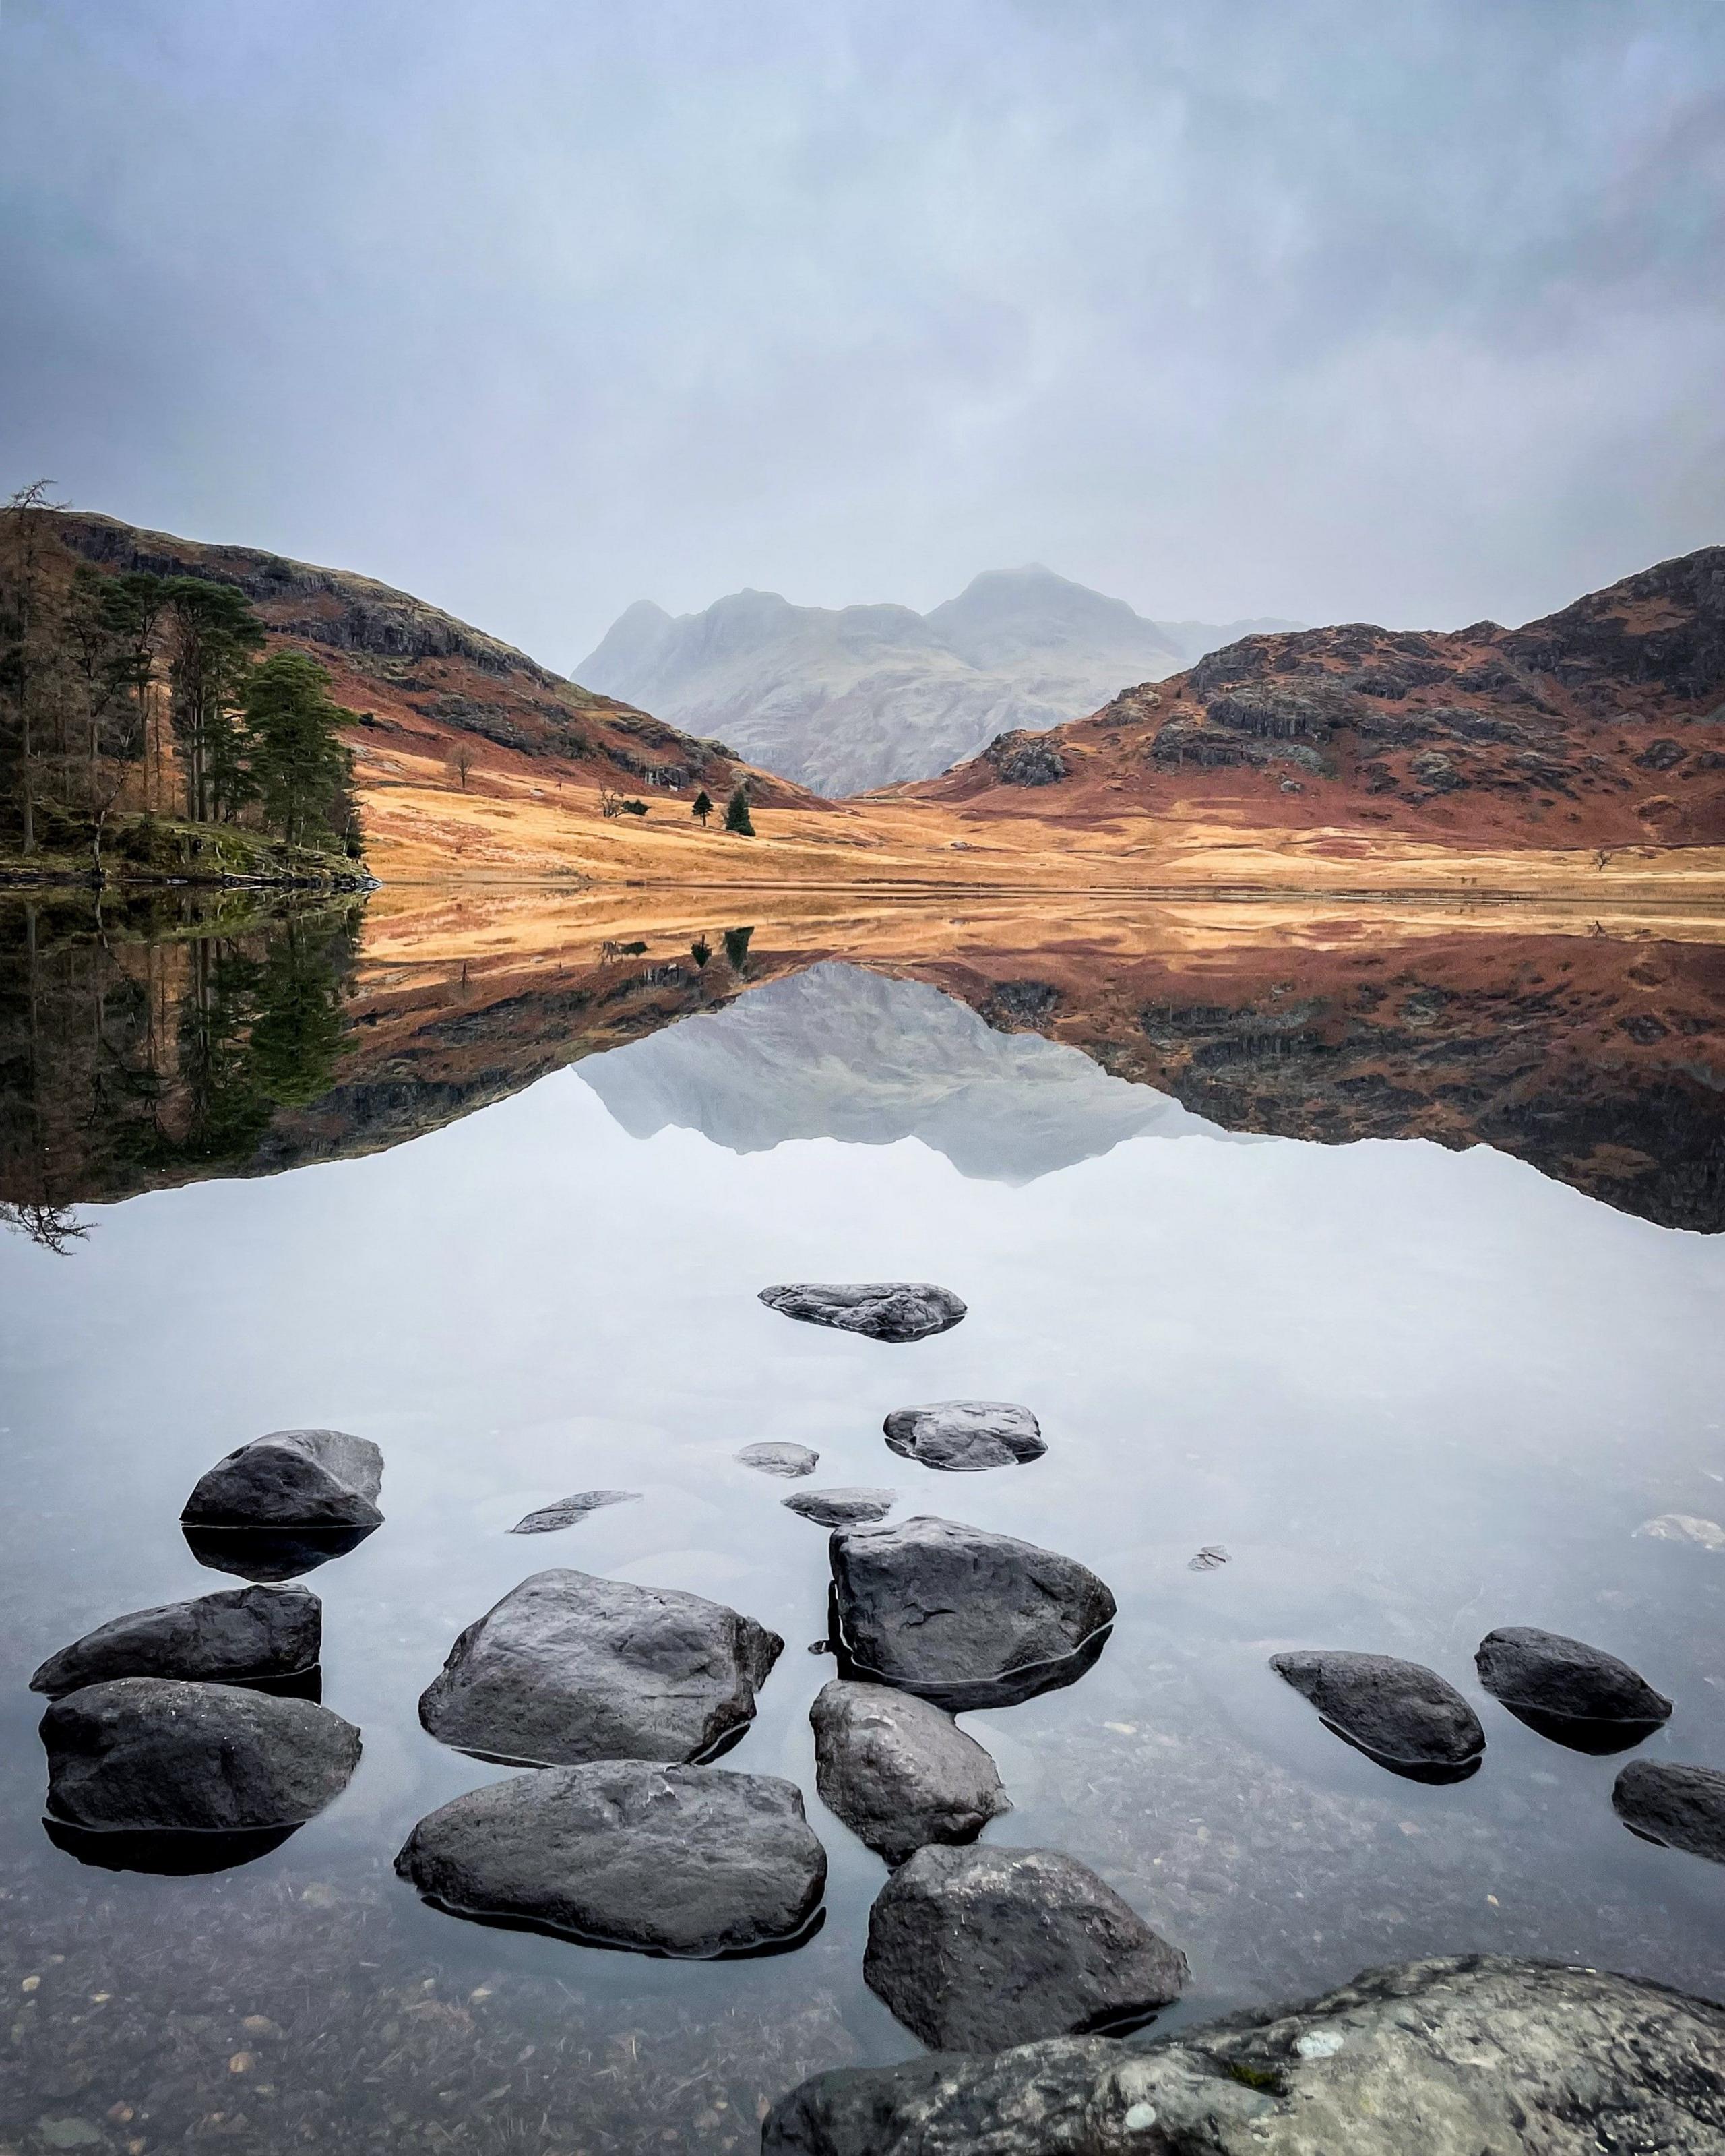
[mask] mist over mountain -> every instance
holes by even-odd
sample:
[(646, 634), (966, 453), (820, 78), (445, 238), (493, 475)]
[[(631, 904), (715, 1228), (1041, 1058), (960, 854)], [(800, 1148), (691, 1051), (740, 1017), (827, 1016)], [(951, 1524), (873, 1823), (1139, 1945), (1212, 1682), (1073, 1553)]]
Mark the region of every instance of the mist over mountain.
[(696, 613), (674, 617), (648, 600), (630, 606), (575, 671), (585, 686), (633, 702), (690, 731), (724, 737), (749, 760), (832, 797), (936, 774), (981, 750), (997, 733), (1016, 729), (1039, 731), (1092, 712), (1126, 687), (1163, 678), (1245, 634), (1294, 624), (1255, 620), (1223, 624), (1161, 623), (1039, 566), (982, 573), (958, 596), (923, 614), (893, 603), (830, 608), (796, 606), (777, 594), (744, 589)]

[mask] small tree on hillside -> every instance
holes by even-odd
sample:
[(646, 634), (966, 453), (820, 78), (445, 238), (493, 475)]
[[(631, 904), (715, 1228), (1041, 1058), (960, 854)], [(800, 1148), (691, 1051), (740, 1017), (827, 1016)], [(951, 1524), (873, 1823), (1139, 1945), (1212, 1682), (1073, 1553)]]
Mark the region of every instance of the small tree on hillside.
[(471, 743), (464, 741), (456, 742), (447, 757), (447, 768), (457, 780), (460, 789), (465, 793), (467, 789), (469, 775), (477, 762), (476, 753)]
[(734, 834), (752, 836), (756, 834), (751, 818), (746, 783), (739, 783), (732, 792), (727, 804), (725, 819), (725, 829)]
[(691, 817), (700, 821), (704, 829), (714, 808), (714, 803), (706, 791), (703, 788), (699, 792), (691, 808)]
[(698, 937), (691, 946), (691, 955), (698, 968), (704, 969), (711, 960), (712, 954), (711, 947), (703, 935)]

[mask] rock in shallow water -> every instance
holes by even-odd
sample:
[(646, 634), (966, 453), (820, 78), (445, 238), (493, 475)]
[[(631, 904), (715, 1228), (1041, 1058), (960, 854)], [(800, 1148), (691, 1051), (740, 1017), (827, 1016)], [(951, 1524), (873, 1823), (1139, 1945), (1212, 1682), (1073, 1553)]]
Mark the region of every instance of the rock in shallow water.
[(856, 1487), (796, 1493), (780, 1501), (788, 1508), (818, 1525), (831, 1529), (870, 1524), (883, 1519), (896, 1501), (896, 1491), (888, 1489)]
[(1416, 1963), (1370, 1972), (1308, 2005), (1132, 2046), (1096, 2037), (1039, 2043), (988, 2057), (951, 2056), (819, 2075), (781, 2100), (764, 2123), (764, 2156), (1597, 2156), (1600, 2148), (1658, 2148), (1663, 2156), (1716, 2156), (1725, 2142), (1725, 2010), (1670, 1990), (1588, 1969), (1482, 1957)]
[(970, 1400), (950, 1400), (895, 1410), (885, 1419), (884, 1430), (890, 1449), (938, 1471), (968, 1472), (1034, 1460), (1046, 1453), (1036, 1416), (1027, 1408), (1010, 1403)]
[(182, 1513), (183, 1522), (201, 1527), (372, 1527), (382, 1517), (377, 1507), (383, 1464), (380, 1450), (367, 1440), (331, 1430), (294, 1430), (270, 1433), (236, 1449), (200, 1477)]
[(639, 1493), (615, 1490), (593, 1490), (571, 1496), (527, 1514), (507, 1532), (516, 1534), (534, 1534), (555, 1532), (580, 1522), (594, 1511), (624, 1502), (639, 1501)]
[(1673, 1706), (1625, 1662), (1603, 1650), (1572, 1639), (1533, 1628), (1502, 1628), (1489, 1634), (1476, 1651), (1476, 1664), (1484, 1688), (1535, 1731), (1574, 1748), (1598, 1755), (1629, 1748), (1664, 1725)]
[(126, 1676), (152, 1676), (232, 1683), (293, 1676), (314, 1669), (320, 1656), (321, 1606), (319, 1596), (303, 1588), (270, 1589), (250, 1586), (131, 1613), (101, 1625), (44, 1661), (30, 1679), (30, 1689), (54, 1697), (96, 1682)]
[(848, 1673), (928, 1697), (952, 1710), (1010, 1704), (1070, 1681), (1095, 1660), (1115, 1614), (1114, 1597), (1102, 1581), (1076, 1561), (1019, 1540), (940, 1518), (921, 1516), (896, 1525), (836, 1533), (829, 1548), (838, 1641)]
[(524, 1922), (595, 1943), (670, 1956), (707, 1957), (758, 1952), (806, 1937), (824, 1888), (826, 1855), (805, 1820), (800, 1793), (788, 1781), (707, 1767), (667, 1767), (610, 1761), (514, 1777), (459, 1796), (418, 1823), (396, 1861), (396, 1871), (434, 1902), (458, 1914)]
[(949, 1290), (927, 1283), (802, 1283), (775, 1286), (759, 1291), (758, 1299), (771, 1307), (803, 1322), (860, 1333), (881, 1341), (902, 1344), (950, 1330), (967, 1315), (967, 1306)]
[(322, 1706), (225, 1686), (131, 1676), (86, 1686), (54, 1703), (42, 1717), (41, 1733), (49, 1762), (49, 1814), (75, 1826), (103, 1830), (234, 1832), (300, 1824), (317, 1814), (347, 1784), (361, 1754), (360, 1731)]
[(871, 1849), (895, 1866), (926, 1843), (969, 1843), (988, 1821), (1011, 1809), (991, 1756), (941, 1709), (912, 1695), (875, 1684), (835, 1679), (824, 1687), (809, 1711), (815, 1738), (818, 1790), (823, 1802)]
[(1725, 1772), (1676, 1763), (1641, 1760), (1630, 1763), (1620, 1771), (1613, 1790), (1613, 1806), (1627, 1825), (1645, 1838), (1714, 1862), (1725, 1863)]
[(457, 1638), (443, 1671), (420, 1697), (420, 1720), (429, 1732), (448, 1744), (509, 1763), (547, 1765), (613, 1759), (685, 1763), (710, 1753), (753, 1718), (756, 1692), (783, 1648), (780, 1637), (731, 1609), (687, 1592), (645, 1588), (567, 1569), (548, 1569), (531, 1576)]
[(1184, 1956), (1158, 1937), (1123, 1900), (1085, 1866), (1059, 1852), (1032, 1849), (928, 1845), (911, 1856), (886, 1883), (870, 1910), (865, 1979), (901, 2020), (932, 2048), (978, 2051), (1142, 2020), (1178, 1995), (1188, 1974)]
[(1486, 1746), (1484, 1731), (1471, 1706), (1447, 1681), (1426, 1667), (1389, 1656), (1336, 1650), (1317, 1650), (1275, 1655), (1270, 1666), (1314, 1706), (1334, 1732), (1385, 1768), (1411, 1779), (1438, 1782), (1462, 1779), (1476, 1770)]
[(813, 1473), (819, 1463), (820, 1454), (807, 1447), (789, 1442), (761, 1441), (745, 1445), (736, 1455), (739, 1462), (765, 1473), (785, 1479), (798, 1479)]

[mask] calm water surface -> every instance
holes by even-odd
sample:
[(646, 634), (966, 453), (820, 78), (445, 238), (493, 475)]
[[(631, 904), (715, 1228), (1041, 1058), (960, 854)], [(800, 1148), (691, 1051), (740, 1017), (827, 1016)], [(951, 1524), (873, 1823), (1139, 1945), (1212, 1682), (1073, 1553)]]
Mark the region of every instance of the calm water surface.
[[(1639, 1841), (1609, 1806), (1617, 1767), (1545, 1743), (1479, 1693), (1471, 1651), (1500, 1624), (1572, 1631), (1627, 1657), (1677, 1703), (1648, 1753), (1725, 1767), (1725, 1553), (1635, 1535), (1654, 1515), (1725, 1518), (1725, 1240), (1621, 1211), (1501, 1151), (1399, 1139), (1328, 1146), (1220, 1126), (1035, 1034), (1001, 1031), (932, 986), (846, 965), (734, 985), (737, 998), (366, 1156), (154, 1189), (71, 1215), (90, 1232), (63, 1252), (0, 1235), (0, 1410), (7, 1476), (0, 1810), (1, 2139), (8, 2147), (547, 2150), (751, 2148), (762, 2105), (809, 2071), (916, 2051), (860, 1977), (867, 1908), (886, 1872), (815, 1797), (807, 1707), (826, 1678), (825, 1536), (780, 1505), (789, 1487), (889, 1484), (900, 1505), (1028, 1537), (1081, 1558), (1114, 1588), (1121, 1617), (1098, 1665), (1070, 1690), (963, 1722), (993, 1751), (1015, 1804), (989, 1839), (1067, 1850), (1096, 1868), (1191, 1958), (1189, 1995), (1158, 2026), (1322, 1989), (1374, 1962), (1477, 1949), (1558, 1956), (1725, 1992), (1725, 1871)], [(788, 1641), (733, 1765), (797, 1781), (832, 1861), (825, 1928), (798, 1953), (751, 1964), (673, 1964), (472, 1926), (422, 1907), (390, 1861), (423, 1812), (500, 1773), (427, 1738), (414, 1706), (458, 1630), (540, 1565), (564, 1564), (722, 1599)], [(45, 1839), (33, 1666), (108, 1616), (226, 1584), (193, 1561), (176, 1522), (197, 1476), (243, 1439), (295, 1423), (357, 1430), (383, 1448), (385, 1527), (311, 1580), (325, 1601), (325, 1701), (364, 1731), (364, 1761), (345, 1796), (267, 1857), (224, 1874), (176, 1880), (86, 1866)], [(1284, 1646), (1376, 1649), (1431, 1664), (1476, 1701), (1490, 1739), (1483, 1771), (1448, 1789), (1396, 1779), (1335, 1739), (1266, 1665)], [(754, 1299), (769, 1281), (899, 1276), (946, 1282), (971, 1309), (950, 1334), (899, 1348), (788, 1323)], [(1032, 1404), (1050, 1450), (1029, 1469), (942, 1476), (886, 1452), (880, 1423), (895, 1406), (967, 1394)], [(643, 1493), (557, 1536), (522, 1542), (504, 1531), (529, 1509), (595, 1486)], [(767, 1437), (818, 1448), (818, 1475), (790, 1486), (739, 1466), (737, 1448)], [(1718, 1034), (1685, 1052), (1713, 1070)], [(1034, 951), (995, 971), (1035, 977)]]

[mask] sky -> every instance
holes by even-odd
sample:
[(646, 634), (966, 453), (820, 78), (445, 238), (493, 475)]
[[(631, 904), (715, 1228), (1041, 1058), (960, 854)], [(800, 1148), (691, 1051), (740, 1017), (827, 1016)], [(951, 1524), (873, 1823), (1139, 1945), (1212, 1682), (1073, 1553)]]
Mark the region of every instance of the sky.
[(816, 605), (895, 599), (926, 610), (984, 569), (1037, 561), (1163, 618), (1517, 623), (1654, 561), (1725, 539), (1725, 13), (1721, 0), (0, 0), (0, 485), (49, 477), (67, 501), (187, 536), (255, 545), (383, 578), (567, 670), (636, 598), (690, 611), (746, 585)]

